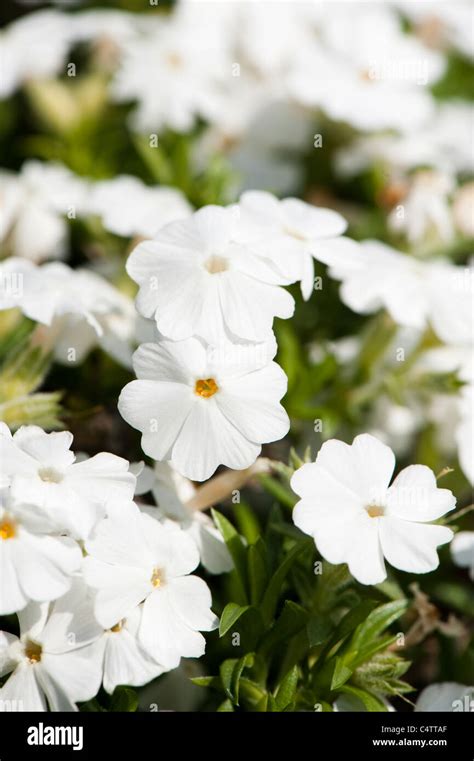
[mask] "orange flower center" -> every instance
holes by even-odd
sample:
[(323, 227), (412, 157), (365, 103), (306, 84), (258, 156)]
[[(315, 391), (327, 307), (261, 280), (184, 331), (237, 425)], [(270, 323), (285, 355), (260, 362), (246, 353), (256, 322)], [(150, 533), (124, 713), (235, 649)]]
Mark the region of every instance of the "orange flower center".
[(365, 508), (368, 514), (371, 518), (375, 518), (384, 515), (384, 510), (381, 506), (373, 505)]
[(164, 581), (164, 571), (156, 566), (152, 571), (151, 582), (154, 588), (159, 588), (163, 585)]
[(28, 659), (31, 663), (37, 663), (41, 660), (42, 650), (42, 646), (39, 644), (31, 640), (28, 640), (25, 647), (25, 654)]
[(196, 381), (195, 388), (195, 393), (200, 396), (204, 398), (209, 398), (215, 394), (219, 389), (219, 388), (216, 382), (212, 377), (207, 379), (201, 379)]
[(6, 540), (14, 538), (16, 534), (16, 525), (12, 519), (6, 517), (0, 521), (0, 540)]

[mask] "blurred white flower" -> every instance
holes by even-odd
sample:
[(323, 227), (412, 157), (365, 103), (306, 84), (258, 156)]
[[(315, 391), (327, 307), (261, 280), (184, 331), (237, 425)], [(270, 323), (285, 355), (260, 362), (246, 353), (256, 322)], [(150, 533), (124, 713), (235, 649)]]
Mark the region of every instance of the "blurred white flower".
[(13, 257), (0, 264), (0, 310), (19, 307), (26, 316), (46, 326), (45, 330), (37, 332), (37, 341), (47, 350), (53, 351), (57, 361), (69, 364), (80, 363), (92, 349), (99, 345), (118, 362), (126, 366), (131, 366), (131, 358), (135, 339), (137, 319), (132, 300), (123, 294), (95, 272), (83, 269), (74, 271), (62, 262), (47, 263), (39, 267), (25, 263), (20, 259)]
[(415, 34), (426, 44), (435, 49), (442, 51), (453, 47), (466, 57), (473, 58), (474, 54), (474, 32), (472, 20), (472, 7), (470, 3), (465, 1), (449, 3), (441, 3), (436, 0), (425, 0), (413, 3), (412, 0), (396, 0), (396, 5), (415, 25)]
[(0, 690), (0, 711), (7, 710), (6, 706), (13, 705), (20, 711), (47, 711), (71, 712), (78, 710), (75, 703), (92, 699), (99, 689), (102, 675), (100, 656), (97, 643), (89, 644), (98, 626), (90, 617), (80, 619), (79, 610), (70, 607), (70, 603), (76, 600), (76, 596), (68, 595), (52, 605), (31, 603), (19, 614), (20, 638), (5, 632), (0, 632), (0, 676), (11, 674)]
[(379, 584), (387, 577), (384, 558), (397, 569), (413, 573), (426, 573), (438, 567), (437, 547), (452, 540), (453, 532), (445, 526), (429, 524), (455, 507), (456, 501), (450, 490), (437, 488), (435, 476), (430, 469), (422, 465), (412, 465), (401, 471), (389, 487), (395, 465), (395, 457), (391, 449), (371, 435), (363, 434), (356, 437), (351, 446), (334, 439), (323, 443), (315, 463), (304, 464), (294, 475), (291, 484), (293, 489), (301, 498), (294, 509), (293, 520), (300, 529), (314, 538), (317, 548), (326, 560), (334, 564), (347, 563), (351, 574), (362, 584)]
[(0, 79), (0, 99), (10, 97), (16, 89), (31, 78), (44, 78), (58, 75), (65, 64), (67, 53), (70, 45), (72, 28), (70, 17), (55, 10), (45, 9), (22, 17), (12, 23), (0, 33), (0, 57), (2, 64), (2, 75)]
[(411, 179), (408, 192), (401, 202), (395, 206), (388, 218), (389, 227), (395, 232), (405, 234), (409, 242), (413, 244), (418, 243), (433, 233), (443, 241), (450, 241), (454, 235), (453, 221), (449, 201), (449, 197), (454, 189), (454, 182), (451, 176), (435, 171), (422, 170), (415, 173)]
[(321, 16), (321, 36), (323, 44), (296, 56), (292, 71), (288, 78), (288, 91), (302, 104), (325, 111), (330, 118), (348, 123), (360, 130), (398, 129), (405, 130), (416, 126), (428, 118), (433, 108), (433, 99), (426, 87), (441, 77), (444, 67), (444, 57), (425, 47), (414, 38), (402, 32), (397, 15), (391, 7), (357, 4), (357, 13), (351, 6), (351, 13), (344, 7), (336, 7)]
[(67, 252), (68, 230), (66, 218), (75, 218), (84, 213), (87, 203), (88, 184), (58, 163), (46, 163), (33, 160), (24, 163), (19, 174), (0, 172), (0, 198), (3, 212), (0, 229), (0, 239), (5, 249), (14, 256), (22, 257), (38, 262), (48, 259), (64, 257)]
[(415, 712), (472, 712), (474, 709), (474, 686), (467, 686), (459, 683), (449, 682), (433, 684), (427, 687), (420, 693), (415, 706)]
[(457, 230), (463, 235), (467, 237), (474, 238), (474, 182), (469, 182), (459, 187), (454, 196), (452, 210), (454, 224)]
[(294, 299), (279, 285), (290, 282), (273, 265), (270, 260), (255, 253), (246, 241), (238, 207), (224, 208), (213, 206), (206, 206), (193, 214), (191, 218), (169, 224), (158, 232), (154, 240), (140, 243), (134, 250), (127, 261), (127, 272), (140, 286), (136, 304), (139, 312), (147, 318), (155, 317), (158, 329), (166, 337), (177, 340), (197, 335), (212, 343), (223, 339), (226, 333), (232, 337), (252, 341), (265, 341), (271, 329), (274, 316), (288, 319), (294, 312)]
[(23, 609), (30, 600), (41, 602), (56, 599), (67, 591), (71, 583), (71, 576), (79, 568), (82, 556), (79, 547), (71, 538), (58, 535), (56, 528), (47, 515), (36, 507), (14, 501), (3, 493), (0, 499), (0, 565), (2, 569), (2, 575), (0, 587), (0, 615), (10, 614)]
[(221, 534), (217, 529), (210, 517), (201, 511), (190, 508), (185, 504), (195, 495), (196, 489), (192, 482), (182, 476), (167, 463), (155, 463), (153, 470), (147, 468), (143, 475), (138, 477), (136, 485), (140, 488), (141, 480), (148, 481), (143, 485), (143, 490), (135, 493), (145, 493), (151, 490), (158, 508), (142, 506), (142, 510), (146, 511), (151, 517), (176, 521), (181, 527), (193, 539), (198, 549), (201, 563), (210, 573), (218, 574), (230, 571), (233, 566), (231, 557)]
[(301, 281), (301, 288), (304, 299), (309, 299), (314, 289), (314, 274), (313, 257), (318, 258), (318, 251), (321, 240), (335, 239), (345, 231), (347, 224), (343, 217), (333, 210), (315, 207), (296, 198), (287, 198), (280, 201), (272, 194), (261, 191), (248, 191), (240, 197), (239, 205), (243, 219), (252, 227), (250, 242), (251, 247), (272, 261), (283, 276), (292, 282)]
[(199, 554), (195, 545), (188, 535), (172, 522), (162, 523), (141, 512), (133, 502), (115, 501), (108, 505), (108, 516), (97, 527), (93, 536), (86, 544), (87, 555), (84, 561), (84, 576), (87, 583), (96, 590), (95, 609), (97, 619), (104, 627), (109, 628), (131, 615), (137, 606), (143, 602), (143, 609), (138, 631), (139, 642), (152, 657), (166, 668), (176, 668), (181, 657), (199, 657), (204, 653), (205, 641), (200, 632), (213, 630), (218, 623), (211, 610), (211, 594), (203, 579), (189, 575), (199, 563)]
[(226, 77), (231, 77), (231, 62), (228, 57), (228, 48), (225, 41), (215, 28), (215, 19), (208, 14), (199, 12), (188, 16), (175, 15), (150, 19), (149, 31), (138, 39), (125, 44), (122, 60), (114, 76), (111, 87), (112, 97), (119, 101), (137, 101), (137, 107), (132, 116), (132, 123), (137, 130), (146, 132), (168, 127), (179, 132), (190, 131), (198, 117), (210, 118), (217, 110), (217, 95), (219, 83)]
[(456, 534), (450, 546), (451, 553), (454, 564), (460, 567), (468, 569), (470, 578), (474, 581), (474, 531), (461, 531)]
[(111, 232), (124, 237), (137, 236), (152, 238), (161, 227), (175, 220), (189, 216), (191, 212), (191, 206), (181, 192), (177, 189), (160, 186), (152, 187), (147, 186), (138, 178), (126, 175), (122, 175), (111, 180), (103, 181), (94, 185), (89, 203), (89, 211), (100, 216), (104, 227)]
[(193, 480), (202, 481), (210, 477), (221, 463), (236, 470), (249, 467), (260, 453), (262, 444), (283, 438), (289, 430), (289, 418), (279, 401), (287, 391), (287, 378), (279, 366), (271, 360), (276, 350), (268, 345), (223, 345), (206, 348), (196, 337), (180, 342), (162, 341), (157, 344), (143, 344), (134, 355), (134, 369), (138, 379), (126, 385), (120, 396), (118, 406), (120, 413), (128, 423), (142, 432), (142, 450), (156, 460), (169, 460), (180, 473)]
[(425, 264), (378, 241), (369, 240), (358, 243), (347, 238), (342, 238), (331, 242), (320, 249), (318, 257), (329, 266), (329, 275), (342, 281), (340, 295), (343, 302), (357, 313), (370, 314), (384, 306), (397, 324), (410, 327), (421, 328), (425, 326), (429, 307), (429, 298), (426, 280)]
[(474, 156), (471, 146), (474, 109), (471, 104), (456, 100), (437, 103), (434, 114), (421, 127), (398, 134), (372, 134), (358, 138), (337, 152), (335, 160), (336, 169), (343, 175), (350, 176), (363, 171), (372, 164), (383, 163), (389, 166), (396, 179), (401, 173), (417, 168), (430, 166), (439, 171), (451, 174), (470, 172), (474, 171)]
[(58, 533), (66, 532), (75, 538), (85, 539), (104, 512), (105, 503), (111, 499), (123, 499), (133, 497), (136, 479), (128, 470), (128, 461), (113, 454), (103, 452), (81, 462), (75, 462), (75, 455), (70, 449), (74, 437), (69, 431), (47, 433), (37, 426), (23, 426), (12, 436), (7, 426), (3, 422), (0, 426), (0, 451), (3, 473), (9, 479), (10, 493), (14, 501), (37, 509), (47, 517)]

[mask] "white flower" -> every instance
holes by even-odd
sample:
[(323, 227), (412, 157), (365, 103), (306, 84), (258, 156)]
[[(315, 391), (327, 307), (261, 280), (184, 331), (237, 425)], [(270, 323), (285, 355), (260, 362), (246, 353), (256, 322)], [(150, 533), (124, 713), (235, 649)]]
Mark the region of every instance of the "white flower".
[(93, 186), (92, 195), (89, 205), (89, 211), (102, 217), (102, 225), (108, 230), (118, 235), (126, 237), (133, 236), (153, 237), (162, 226), (178, 219), (189, 216), (191, 207), (181, 192), (177, 189), (160, 186), (149, 187), (136, 177), (124, 175), (114, 179), (100, 182)]
[[(343, 11), (346, 17), (341, 41), (346, 47), (345, 52), (317, 46), (297, 57), (292, 70), (288, 76), (288, 91), (300, 103), (308, 107), (321, 109), (333, 120), (349, 123), (357, 129), (364, 131), (391, 129), (405, 130), (415, 128), (427, 120), (433, 112), (434, 102), (429, 92), (424, 89), (425, 80), (431, 80), (441, 73), (439, 67), (425, 66), (426, 57), (418, 51), (380, 50), (372, 51), (374, 42), (385, 46), (388, 38), (380, 28), (355, 29), (360, 13), (355, 18), (353, 13)], [(371, 7), (366, 17), (376, 23), (378, 12)], [(350, 50), (351, 42), (357, 46), (357, 50)]]
[(96, 590), (95, 610), (97, 619), (107, 629), (131, 615), (136, 607), (143, 602), (143, 610), (138, 632), (139, 642), (155, 660), (166, 668), (176, 668), (181, 657), (199, 657), (205, 650), (205, 640), (199, 631), (209, 631), (216, 627), (216, 620), (210, 609), (211, 595), (206, 583), (198, 577), (188, 575), (196, 568), (200, 556), (193, 541), (175, 523), (164, 524), (143, 513), (131, 502), (114, 501), (108, 505), (108, 516), (98, 525), (92, 538), (86, 544), (87, 555), (84, 561), (84, 576), (87, 583)]
[(186, 477), (200, 481), (208, 479), (221, 463), (235, 469), (245, 469), (255, 461), (261, 450), (261, 444), (281, 439), (289, 430), (289, 419), (279, 401), (287, 391), (287, 379), (280, 367), (271, 361), (276, 349), (267, 345), (220, 345), (219, 349), (204, 346), (197, 338), (179, 342), (163, 341), (158, 344), (143, 344), (134, 355), (134, 367), (138, 380), (132, 381), (122, 390), (118, 405), (120, 413), (128, 423), (142, 432), (142, 448), (145, 453), (157, 460), (170, 460), (173, 466)]
[(68, 228), (66, 219), (67, 215), (76, 217), (85, 212), (87, 200), (87, 183), (74, 175), (65, 167), (56, 163), (48, 164), (33, 160), (24, 163), (18, 176), (8, 172), (0, 173), (0, 191), (3, 209), (0, 237), (6, 248), (11, 254), (38, 262), (48, 259), (65, 257), (67, 251)]
[(451, 45), (463, 55), (472, 59), (474, 46), (474, 34), (472, 24), (472, 8), (470, 2), (440, 3), (436, 0), (424, 0), (420, 3), (414, 3), (410, 0), (397, 0), (396, 4), (409, 19), (414, 23), (416, 35), (424, 42), (431, 47), (440, 50), (444, 50)]
[[(138, 641), (137, 635), (142, 613), (142, 606), (136, 607), (127, 618), (119, 621), (113, 626), (104, 630), (94, 616), (94, 593), (85, 583), (81, 575), (74, 579), (70, 590), (55, 605), (56, 613), (59, 606), (66, 614), (64, 627), (69, 640), (73, 638), (74, 644), (95, 644), (94, 649), (89, 651), (90, 657), (96, 659), (105, 690), (111, 694), (118, 685), (142, 686), (163, 673), (164, 668), (148, 655)], [(72, 617), (68, 616), (72, 612)]]
[(458, 683), (450, 682), (431, 684), (421, 692), (415, 706), (415, 712), (450, 712), (454, 711), (458, 712), (463, 711), (472, 712), (474, 709), (474, 686), (468, 686)]
[(6, 425), (0, 423), (0, 452), (3, 473), (10, 479), (10, 490), (12, 498), (16, 501), (39, 508), (41, 512), (48, 516), (57, 531), (66, 531), (75, 538), (86, 538), (104, 511), (104, 504), (111, 499), (132, 498), (135, 486), (135, 477), (128, 470), (128, 462), (113, 454), (102, 452), (82, 462), (75, 462), (75, 455), (70, 449), (73, 439), (71, 432), (59, 432), (47, 433), (37, 426), (23, 426), (12, 437)]
[(112, 627), (104, 631), (100, 643), (103, 650), (103, 686), (110, 695), (118, 685), (142, 686), (164, 673), (165, 668), (152, 659), (140, 644), (137, 637), (143, 611), (142, 606), (138, 606), (125, 618)]
[(429, 524), (454, 508), (456, 501), (450, 490), (437, 488), (435, 476), (430, 469), (422, 465), (412, 465), (401, 471), (389, 487), (396, 460), (392, 450), (372, 436), (364, 434), (355, 438), (351, 446), (334, 439), (324, 443), (319, 452), (315, 463), (303, 465), (292, 477), (292, 488), (301, 498), (294, 509), (293, 520), (300, 529), (314, 538), (317, 548), (326, 560), (334, 564), (347, 563), (353, 576), (362, 584), (378, 584), (386, 578), (384, 558), (397, 569), (413, 573), (426, 573), (438, 567), (437, 546), (449, 542), (454, 534), (448, 527)]
[(403, 130), (423, 122), (432, 111), (433, 99), (425, 88), (438, 79), (443, 72), (445, 64), (443, 56), (425, 47), (413, 37), (403, 33), (396, 12), (386, 5), (374, 7), (358, 4), (352, 7), (336, 7), (321, 15), (321, 36), (323, 44), (314, 45), (312, 49), (295, 58), (294, 69), (289, 78), (289, 91), (304, 104), (322, 109), (333, 119), (346, 122), (361, 130), (398, 129)]
[(81, 553), (79, 547), (71, 538), (58, 535), (50, 519), (36, 507), (14, 501), (3, 494), (0, 504), (0, 566), (2, 570), (0, 589), (0, 615), (10, 614), (23, 609), (30, 600), (41, 602), (56, 599), (67, 591), (71, 582), (71, 575), (79, 568), (81, 561)]
[(463, 235), (469, 238), (474, 238), (474, 182), (468, 182), (460, 187), (456, 192), (454, 197), (452, 210), (454, 223), (458, 231)]
[(81, 362), (94, 347), (99, 345), (117, 361), (126, 366), (131, 366), (132, 346), (135, 342), (136, 316), (132, 301), (96, 273), (88, 270), (73, 270), (61, 262), (48, 263), (38, 267), (25, 263), (20, 259), (13, 257), (0, 264), (0, 310), (19, 307), (26, 316), (48, 327), (38, 338), (38, 342), (43, 344), (44, 348), (53, 351), (57, 361), (68, 364)]
[(214, 19), (208, 14), (199, 12), (191, 18), (182, 18), (178, 15), (148, 19), (148, 31), (137, 39), (126, 43), (121, 63), (113, 79), (111, 88), (112, 96), (119, 101), (137, 100), (138, 106), (133, 116), (133, 126), (141, 131), (157, 130), (166, 126), (181, 133), (190, 130), (198, 117), (208, 118), (216, 112), (218, 87), (224, 75), (231, 76), (231, 63), (228, 59), (226, 46), (214, 29)]
[(31, 603), (19, 614), (20, 638), (0, 631), (0, 676), (13, 672), (0, 690), (0, 711), (8, 709), (4, 706), (12, 706), (11, 710), (30, 711), (46, 711), (48, 707), (53, 711), (77, 711), (76, 703), (91, 699), (98, 691), (102, 676), (100, 654), (96, 643), (89, 644), (89, 640), (94, 636), (97, 626), (92, 619), (80, 619), (79, 610), (71, 609), (68, 604), (70, 599), (66, 596), (52, 605)]
[(301, 281), (301, 288), (304, 298), (308, 299), (313, 291), (314, 283), (313, 255), (317, 259), (320, 241), (339, 237), (345, 230), (348, 225), (341, 215), (329, 209), (315, 207), (295, 198), (288, 198), (280, 201), (271, 194), (260, 191), (248, 191), (241, 196), (239, 204), (244, 218), (254, 229), (250, 238), (252, 247), (273, 261), (284, 277), (293, 281)]
[(461, 101), (449, 101), (436, 104), (435, 115), (420, 127), (401, 134), (369, 134), (358, 139), (345, 146), (336, 154), (335, 167), (343, 175), (351, 175), (359, 173), (371, 165), (381, 163), (388, 165), (396, 181), (400, 173), (424, 166), (430, 166), (440, 171), (450, 174), (469, 172), (474, 171), (474, 156), (470, 148), (474, 110), (471, 104)]
[(145, 480), (143, 490), (135, 493), (145, 493), (151, 490), (158, 508), (141, 508), (154, 518), (175, 520), (185, 532), (189, 534), (198, 549), (201, 563), (210, 573), (217, 574), (230, 571), (233, 566), (232, 560), (221, 534), (214, 525), (213, 521), (201, 511), (190, 508), (185, 504), (195, 495), (196, 489), (192, 482), (182, 476), (167, 463), (155, 463), (154, 470), (147, 468), (142, 477), (138, 477), (138, 486), (141, 480)]
[(453, 562), (458, 566), (462, 568), (468, 568), (470, 577), (474, 582), (474, 531), (461, 531), (455, 535), (450, 547), (451, 553), (453, 558)]
[(127, 272), (140, 286), (136, 307), (143, 316), (156, 319), (158, 330), (165, 336), (176, 341), (197, 335), (210, 342), (218, 342), (226, 332), (235, 337), (250, 341), (265, 341), (272, 326), (274, 316), (288, 318), (294, 313), (294, 298), (278, 285), (289, 282), (276, 269), (268, 259), (256, 255), (242, 239), (245, 233), (239, 226), (239, 209), (207, 206), (194, 213), (190, 219), (172, 223), (159, 231), (154, 241), (140, 242), (127, 261)]
[(65, 61), (70, 42), (71, 22), (71, 17), (50, 9), (23, 16), (8, 26), (0, 35), (0, 56), (2, 63), (2, 76), (0, 82), (0, 98), (7, 98), (29, 78), (47, 78), (58, 74)]
[(330, 242), (321, 249), (318, 257), (329, 266), (329, 275), (343, 281), (340, 291), (341, 300), (356, 313), (370, 314), (384, 306), (396, 323), (408, 327), (423, 328), (426, 323), (430, 302), (426, 280), (428, 275), (425, 264), (378, 241), (369, 240), (358, 243), (347, 238), (341, 238)]
[(422, 170), (415, 173), (412, 177), (407, 195), (403, 198), (402, 203), (393, 209), (388, 218), (389, 227), (396, 232), (405, 234), (409, 242), (413, 244), (418, 243), (434, 232), (442, 241), (450, 241), (454, 235), (453, 222), (448, 200), (448, 196), (455, 189), (453, 179), (448, 175), (435, 171)]

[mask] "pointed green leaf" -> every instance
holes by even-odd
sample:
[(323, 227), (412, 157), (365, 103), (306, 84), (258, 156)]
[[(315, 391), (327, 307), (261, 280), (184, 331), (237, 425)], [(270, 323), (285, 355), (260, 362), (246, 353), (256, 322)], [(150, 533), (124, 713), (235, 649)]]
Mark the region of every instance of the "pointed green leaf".
[(231, 602), (226, 605), (220, 619), (219, 632), (220, 637), (224, 636), (236, 622), (246, 611), (250, 609), (250, 606), (241, 606)]
[(295, 698), (299, 675), (299, 671), (298, 666), (295, 665), (286, 675), (280, 683), (275, 696), (277, 704), (280, 710), (286, 708), (289, 704), (293, 702)]

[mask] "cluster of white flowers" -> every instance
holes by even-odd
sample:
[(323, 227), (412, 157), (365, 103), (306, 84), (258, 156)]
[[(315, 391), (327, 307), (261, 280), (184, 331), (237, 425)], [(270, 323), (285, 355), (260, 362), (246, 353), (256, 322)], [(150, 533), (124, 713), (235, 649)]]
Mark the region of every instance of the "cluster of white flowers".
[(3, 466), (0, 487), (0, 566), (2, 570), (0, 593), (0, 615), (18, 613), (20, 638), (0, 631), (0, 676), (11, 674), (0, 691), (0, 708), (16, 703), (20, 710), (76, 710), (76, 703), (93, 698), (102, 684), (110, 694), (118, 684), (142, 685), (177, 665), (182, 657), (201, 656), (206, 645), (201, 632), (213, 630), (217, 622), (211, 610), (211, 594), (205, 582), (191, 573), (201, 560), (212, 573), (229, 570), (232, 564), (222, 541), (207, 517), (193, 514), (179, 495), (171, 472), (141, 474), (142, 490), (152, 490), (161, 507), (140, 507), (132, 501), (137, 483), (127, 461), (104, 451), (89, 459), (77, 460), (71, 448), (73, 436), (69, 432), (47, 433), (37, 426), (23, 426), (12, 436), (6, 424), (0, 424), (0, 458)]
[(328, 209), (317, 209), (297, 199), (278, 200), (270, 194), (254, 191), (243, 194), (240, 203), (227, 208), (207, 206), (185, 219), (163, 226), (152, 240), (141, 242), (128, 258), (127, 271), (139, 286), (136, 307), (143, 317), (156, 320), (157, 341), (140, 345), (132, 361), (138, 379), (127, 385), (119, 398), (119, 410), (126, 421), (142, 432), (142, 451), (159, 461), (169, 461), (183, 475), (200, 482), (210, 477), (221, 463), (235, 469), (246, 469), (257, 459), (262, 444), (280, 439), (289, 431), (289, 418), (279, 402), (286, 392), (286, 376), (273, 360), (277, 347), (272, 331), (273, 317), (289, 318), (293, 314), (294, 300), (282, 286), (299, 281), (306, 299), (313, 290), (313, 259), (322, 247), (332, 245), (347, 225), (340, 215)]

